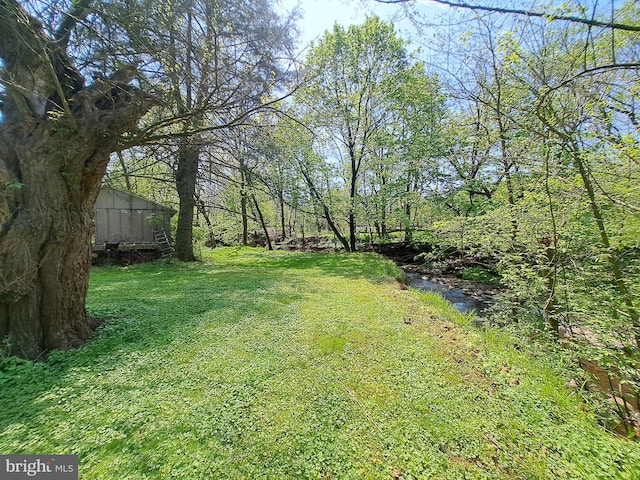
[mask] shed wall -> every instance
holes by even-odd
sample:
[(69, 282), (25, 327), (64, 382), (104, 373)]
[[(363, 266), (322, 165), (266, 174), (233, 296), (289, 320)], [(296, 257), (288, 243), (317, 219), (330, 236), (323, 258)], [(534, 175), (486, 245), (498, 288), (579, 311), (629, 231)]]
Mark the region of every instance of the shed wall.
[(162, 217), (166, 234), (170, 233), (170, 219), (173, 212), (154, 203), (126, 192), (106, 187), (102, 187), (96, 203), (95, 216), (96, 231), (95, 236), (95, 244), (99, 245), (107, 243), (155, 244), (155, 240), (152, 226), (149, 221), (151, 215)]

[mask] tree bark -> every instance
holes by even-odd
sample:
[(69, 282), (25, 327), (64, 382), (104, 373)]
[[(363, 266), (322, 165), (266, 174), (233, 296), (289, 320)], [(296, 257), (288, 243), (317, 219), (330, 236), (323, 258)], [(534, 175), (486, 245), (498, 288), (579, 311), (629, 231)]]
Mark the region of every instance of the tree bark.
[(0, 75), (4, 81), (10, 80), (2, 110), (5, 117), (0, 125), (0, 338), (9, 344), (9, 353), (35, 359), (53, 349), (69, 349), (80, 345), (90, 337), (93, 327), (85, 307), (91, 256), (94, 206), (111, 152), (116, 150), (123, 133), (133, 130), (153, 102), (134, 87), (108, 79), (98, 80), (89, 88), (83, 88), (83, 80), (63, 49), (64, 42), (50, 40), (43, 32), (41, 24), (30, 16), (14, 1), (0, 0), (0, 57), (5, 63)]
[(354, 152), (354, 148), (351, 144), (349, 147), (349, 151), (351, 163), (351, 173), (349, 195), (349, 214), (348, 218), (349, 226), (349, 247), (348, 251), (355, 252), (357, 248), (357, 229), (355, 211), (356, 205), (357, 183), (359, 164), (356, 160), (356, 157)]
[[(47, 350), (73, 348), (87, 340), (92, 330), (85, 306), (91, 257), (94, 206), (111, 153), (117, 146), (117, 139), (122, 129), (133, 128), (145, 109), (142, 105), (132, 105), (129, 99), (111, 97), (114, 106), (103, 110), (105, 97), (100, 90), (88, 91), (82, 90), (74, 99), (82, 98), (83, 106), (75, 112), (73, 119), (76, 129), (69, 122), (45, 120), (35, 126), (31, 121), (5, 126), (0, 133), (0, 173), (7, 184), (16, 186), (9, 192), (5, 192), (5, 208), (9, 215), (2, 219), (0, 234), (0, 338), (8, 337), (11, 353), (28, 358), (36, 358)], [(118, 95), (128, 92), (121, 86)]]
[(176, 174), (176, 187), (179, 198), (179, 213), (176, 232), (175, 253), (177, 258), (182, 261), (188, 262), (195, 261), (193, 245), (193, 222), (196, 203), (195, 200), (197, 175), (199, 164), (199, 149), (185, 140), (179, 147)]
[(242, 243), (245, 247), (249, 244), (248, 239), (248, 223), (247, 200), (248, 196), (246, 178), (244, 166), (241, 163), (240, 170), (241, 181), (240, 190), (241, 218), (242, 222)]
[(284, 195), (282, 191), (283, 190), (280, 190), (278, 196), (279, 205), (280, 209), (281, 233), (282, 240), (284, 241), (285, 238), (287, 238), (286, 231), (285, 212), (285, 208)]
[(273, 250), (272, 243), (269, 234), (268, 228), (264, 219), (264, 217), (254, 194), (251, 195), (253, 201), (254, 207), (255, 205), (257, 215), (264, 233), (268, 250)]
[[(28, 139), (14, 136), (5, 131), (2, 140), (4, 147), (13, 147), (14, 154), (20, 159), (22, 187), (14, 205), (14, 217), (3, 223), (3, 231), (0, 240), (0, 261), (2, 268), (0, 283), (0, 338), (8, 338), (11, 352), (29, 358), (36, 358), (45, 350), (53, 348), (66, 349), (78, 346), (90, 336), (91, 330), (84, 303), (86, 296), (91, 255), (91, 239), (93, 232), (93, 207), (109, 157), (109, 150), (92, 154), (79, 142), (65, 142), (67, 150), (77, 151), (75, 158), (59, 158), (64, 156), (52, 152), (60, 149), (47, 127), (34, 130)], [(61, 163), (76, 163), (89, 157), (96, 164), (94, 172), (77, 172), (85, 177), (81, 184), (71, 185), (57, 168)]]

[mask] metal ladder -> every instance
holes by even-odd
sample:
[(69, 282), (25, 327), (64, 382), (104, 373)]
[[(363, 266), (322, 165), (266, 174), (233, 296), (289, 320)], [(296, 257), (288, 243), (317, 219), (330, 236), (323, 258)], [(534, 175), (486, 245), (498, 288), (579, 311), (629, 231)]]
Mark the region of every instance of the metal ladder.
[(166, 234), (164, 228), (158, 228), (153, 230), (155, 240), (158, 245), (163, 258), (168, 258), (172, 257), (175, 251)]

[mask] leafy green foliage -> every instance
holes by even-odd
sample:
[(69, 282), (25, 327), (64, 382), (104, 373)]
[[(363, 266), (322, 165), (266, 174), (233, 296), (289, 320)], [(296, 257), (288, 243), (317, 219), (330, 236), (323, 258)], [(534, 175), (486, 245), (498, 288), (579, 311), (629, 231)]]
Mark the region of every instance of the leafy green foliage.
[(302, 478), (379, 479), (399, 472), (403, 478), (551, 479), (570, 478), (633, 479), (640, 467), (640, 446), (612, 437), (597, 426), (576, 395), (569, 393), (557, 373), (557, 356), (526, 354), (513, 338), (496, 330), (478, 331), (439, 296), (399, 289), (395, 279), (401, 274), (394, 265), (371, 254), (308, 254), (240, 248), (206, 250), (204, 263), (160, 262), (124, 268), (102, 267), (93, 270), (88, 307), (93, 316), (108, 319), (99, 333), (86, 347), (70, 352), (52, 352), (47, 363), (7, 362), (0, 373), (0, 451), (16, 453), (54, 452), (79, 454), (81, 479), (205, 478)]
[(460, 277), (467, 280), (475, 281), (485, 283), (499, 283), (500, 277), (493, 272), (484, 268), (480, 266), (474, 266), (462, 269), (459, 273)]
[(302, 169), (325, 173), (325, 182), (304, 172), (307, 183), (328, 186), (315, 200), (323, 205), (323, 214), (332, 216), (337, 225), (343, 217), (348, 221), (349, 243), (341, 240), (347, 250), (354, 250), (357, 225), (367, 225), (381, 239), (386, 239), (390, 230), (401, 227), (409, 238), (412, 229), (415, 205), (420, 201), (419, 187), (426, 181), (430, 171), (428, 162), (443, 151), (439, 126), (445, 108), (438, 78), (425, 72), (425, 65), (412, 59), (405, 41), (395, 31), (393, 24), (385, 22), (374, 16), (369, 18), (361, 25), (344, 28), (337, 24), (309, 52), (306, 63), (312, 79), (296, 94), (296, 113), (315, 134), (309, 137), (305, 132), (299, 139), (307, 137), (315, 155), (308, 155)]

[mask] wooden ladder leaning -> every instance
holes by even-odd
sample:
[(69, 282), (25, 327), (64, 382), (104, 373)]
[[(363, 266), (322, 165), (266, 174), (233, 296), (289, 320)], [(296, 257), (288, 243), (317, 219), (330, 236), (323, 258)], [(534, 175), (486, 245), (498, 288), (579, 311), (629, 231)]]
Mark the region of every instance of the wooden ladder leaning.
[(163, 258), (169, 258), (173, 256), (175, 250), (169, 240), (164, 228), (159, 228), (153, 230), (155, 240), (158, 245)]

